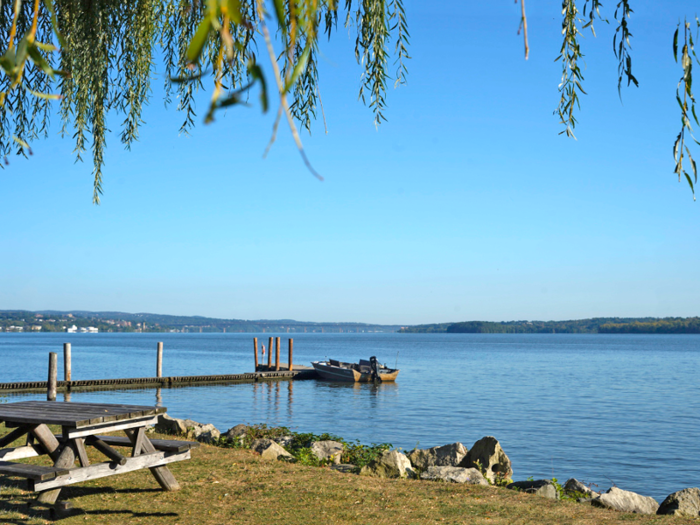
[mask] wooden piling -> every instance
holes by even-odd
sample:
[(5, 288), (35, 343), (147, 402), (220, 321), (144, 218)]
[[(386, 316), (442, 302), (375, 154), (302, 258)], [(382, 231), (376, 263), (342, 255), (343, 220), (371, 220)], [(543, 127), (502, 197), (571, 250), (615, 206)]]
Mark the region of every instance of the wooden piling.
[(268, 354), (268, 362), (267, 367), (268, 365), (268, 371), (272, 366), (272, 362), (273, 342), (273, 337), (269, 337)]
[(276, 356), (275, 367), (275, 371), (279, 371), (280, 369), (280, 337), (276, 337)]
[(293, 339), (290, 338), (288, 342), (288, 369), (289, 371), (293, 371)]
[(254, 371), (257, 371), (259, 363), (258, 358), (258, 341), (257, 337), (255, 338), (254, 339), (254, 354), (255, 366)]
[(72, 376), (71, 353), (71, 343), (64, 343), (63, 347), (64, 357), (64, 380), (68, 382), (72, 380)]
[(158, 342), (157, 345), (157, 364), (156, 377), (161, 379), (162, 375), (162, 370), (163, 348), (163, 342)]
[(56, 401), (57, 389), (57, 353), (51, 352), (49, 354), (48, 383), (47, 388), (47, 401)]

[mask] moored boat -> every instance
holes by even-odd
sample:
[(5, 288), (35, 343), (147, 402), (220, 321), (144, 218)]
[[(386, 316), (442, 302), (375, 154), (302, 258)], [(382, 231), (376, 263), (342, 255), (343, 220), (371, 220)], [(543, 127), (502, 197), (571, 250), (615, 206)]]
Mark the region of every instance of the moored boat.
[(391, 382), (395, 381), (400, 369), (391, 369), (378, 363), (375, 357), (371, 357), (369, 361), (362, 359), (357, 363), (347, 363), (331, 359), (327, 361), (317, 361), (311, 362), (314, 368), (322, 379), (333, 381), (354, 382)]

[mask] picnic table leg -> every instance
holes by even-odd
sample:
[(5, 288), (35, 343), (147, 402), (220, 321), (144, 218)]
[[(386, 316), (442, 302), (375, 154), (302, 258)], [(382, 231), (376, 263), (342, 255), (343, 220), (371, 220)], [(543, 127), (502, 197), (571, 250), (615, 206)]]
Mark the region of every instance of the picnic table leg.
[[(58, 468), (73, 468), (75, 463), (75, 452), (72, 443), (68, 442), (62, 449), (58, 458), (55, 462), (54, 466)], [(61, 488), (56, 488), (40, 493), (36, 499), (36, 503), (42, 503), (51, 505), (55, 504), (61, 492)]]
[[(143, 453), (152, 453), (156, 451), (155, 447), (145, 435), (145, 428), (139, 428), (136, 432), (132, 430), (125, 430), (126, 435), (128, 436), (134, 446), (134, 455), (139, 455)], [(149, 468), (155, 479), (164, 490), (169, 491), (179, 490), (180, 486), (176, 479), (167, 466), (158, 466)]]
[[(73, 468), (75, 461), (75, 451), (69, 442), (61, 449), (60, 444), (47, 425), (42, 424), (32, 428), (31, 433), (32, 433), (54, 461), (54, 466), (61, 468)], [(53, 505), (59, 497), (61, 488), (46, 491), (39, 494), (34, 503), (41, 503)]]

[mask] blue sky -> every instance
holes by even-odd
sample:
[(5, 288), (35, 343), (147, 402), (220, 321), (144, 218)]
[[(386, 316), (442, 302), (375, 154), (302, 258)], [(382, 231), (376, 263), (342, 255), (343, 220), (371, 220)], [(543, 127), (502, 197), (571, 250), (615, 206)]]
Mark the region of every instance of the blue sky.
[[(632, 3), (636, 10), (630, 22), (634, 71), (641, 87), (623, 89), (621, 104), (617, 91), (617, 66), (612, 51), (613, 25), (597, 24), (597, 39), (587, 32), (583, 40), (585, 89), (575, 141), (558, 135), (561, 128), (552, 112), (557, 107), (561, 64), (553, 62), (561, 44), (560, 1), (529, 2), (530, 59), (525, 62), (518, 27), (520, 7), (512, 2), (445, 2), (440, 12), (422, 2), (406, 1), (411, 37), (408, 85), (389, 91), (388, 122), (375, 131), (371, 112), (356, 100), (361, 71), (354, 61), (353, 41), (342, 28), (322, 49), (321, 90), (329, 134), (318, 120), (311, 136), (302, 136), (309, 158), (326, 180), (319, 183), (303, 165), (285, 128), (266, 160), (261, 158), (271, 131), (275, 110), (262, 117), (259, 108), (230, 110), (210, 126), (198, 125), (190, 137), (177, 136), (181, 115), (163, 108), (160, 77), (153, 79), (154, 97), (145, 112), (140, 141), (127, 153), (114, 133), (109, 137), (102, 205), (91, 205), (91, 164), (74, 164), (71, 141), (56, 136), (35, 143), (30, 160), (14, 159), (0, 174), (0, 220), (4, 226), (0, 262), (0, 309), (112, 310), (253, 319), (265, 318), (410, 324), (466, 320), (567, 319), (597, 316), (696, 316), (700, 283), (693, 273), (700, 259), (698, 213), (687, 184), (674, 178), (671, 148), (681, 122), (673, 95), (681, 72), (671, 54), (672, 35), (680, 16), (694, 16), (692, 2)], [(198, 105), (200, 121), (206, 109), (206, 92)], [(118, 130), (121, 119), (113, 117), (110, 128)]]

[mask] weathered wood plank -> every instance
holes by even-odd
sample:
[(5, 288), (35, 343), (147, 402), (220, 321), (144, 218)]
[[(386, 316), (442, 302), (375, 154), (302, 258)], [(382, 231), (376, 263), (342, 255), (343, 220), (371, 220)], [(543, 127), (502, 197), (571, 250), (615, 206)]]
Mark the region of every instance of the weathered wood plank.
[(74, 441), (79, 462), (82, 467), (86, 467), (90, 465), (90, 462), (85, 448), (84, 439), (80, 438), (76, 438)]
[[(165, 466), (151, 467), (150, 470), (156, 480), (163, 489), (167, 491), (172, 491), (179, 490), (180, 486), (176, 479), (169, 469)], [(155, 453), (155, 447), (148, 438), (144, 435), (142, 450), (147, 454)], [(187, 458), (189, 458), (190, 451), (186, 451), (178, 454), (187, 454)], [(162, 452), (164, 454), (170, 454), (172, 453)]]
[(71, 343), (64, 343), (63, 347), (64, 353), (64, 381), (68, 382), (72, 380), (72, 371), (71, 348)]
[(53, 412), (32, 410), (4, 410), (0, 416), (0, 420), (10, 423), (29, 424), (41, 422), (48, 424), (52, 424), (64, 426), (87, 426), (90, 424), (95, 424), (101, 422), (104, 418), (99, 418), (92, 421), (83, 417), (77, 417), (74, 415), (57, 412)]
[(86, 439), (87, 444), (95, 448), (114, 462), (120, 465), (126, 464), (127, 458), (112, 448), (106, 443), (96, 436), (87, 436)]
[(57, 354), (51, 351), (49, 354), (48, 376), (47, 395), (47, 401), (55, 401), (57, 392)]
[[(15, 407), (2, 411), (0, 418), (31, 417), (43, 420), (54, 419), (50, 423), (67, 425), (71, 426), (96, 424), (114, 420), (118, 418), (125, 418), (132, 417), (131, 413), (123, 410), (116, 410), (102, 409), (98, 407), (71, 407), (71, 403), (56, 403), (56, 408), (46, 407)], [(137, 417), (141, 415), (142, 411), (137, 411), (133, 417)]]
[(69, 430), (67, 436), (70, 440), (79, 437), (84, 437), (100, 433), (104, 433), (150, 425), (155, 425), (157, 422), (157, 417), (149, 417), (145, 419), (132, 420), (125, 422), (112, 422), (101, 425), (97, 425), (85, 428), (73, 429)]
[(31, 401), (27, 402), (13, 403), (0, 406), (0, 420), (23, 423), (41, 422), (45, 423), (72, 426), (78, 428), (109, 422), (160, 414), (166, 411), (166, 407), (155, 407), (132, 405), (120, 405), (89, 403), (63, 403)]
[[(172, 440), (168, 440), (150, 439), (150, 441), (156, 450), (159, 450), (171, 452), (180, 452), (201, 446), (199, 442)], [(134, 446), (129, 438), (118, 436), (99, 436), (106, 443), (112, 446), (116, 446), (129, 447)]]
[(141, 427), (131, 432), (131, 435), (127, 430), (127, 435), (129, 440), (133, 442), (132, 457), (140, 456), (143, 451), (143, 447), (145, 436), (145, 427)]
[(39, 445), (27, 445), (13, 448), (7, 448), (0, 450), (0, 460), (9, 461), (13, 461), (15, 460), (41, 456), (46, 454), (45, 450)]
[(29, 432), (31, 427), (27, 426), (21, 426), (1, 438), (0, 439), (0, 449), (5, 447)]
[(169, 453), (161, 451), (156, 452), (147, 454), (132, 458), (127, 458), (126, 464), (122, 466), (114, 465), (114, 463), (106, 462), (92, 465), (82, 468), (70, 469), (66, 475), (59, 476), (51, 480), (38, 482), (34, 482), (33, 486), (33, 490), (40, 491), (55, 489), (69, 485), (103, 477), (125, 473), (146, 468), (156, 469), (163, 468), (168, 469), (163, 465), (191, 458), (189, 450), (181, 453)]
[(55, 462), (60, 457), (59, 443), (57, 439), (46, 425), (38, 425), (30, 430), (32, 434), (33, 434), (49, 455)]
[[(53, 466), (60, 469), (70, 469), (75, 467), (75, 452), (71, 446), (65, 446), (61, 451), (60, 455)], [(60, 494), (61, 490), (59, 487), (54, 489), (45, 491), (38, 495), (35, 502), (52, 505), (55, 504)]]
[(0, 461), (0, 472), (12, 476), (17, 476), (39, 481), (49, 480), (61, 475), (65, 475), (69, 473), (68, 469), (18, 463), (14, 463), (6, 461)]

